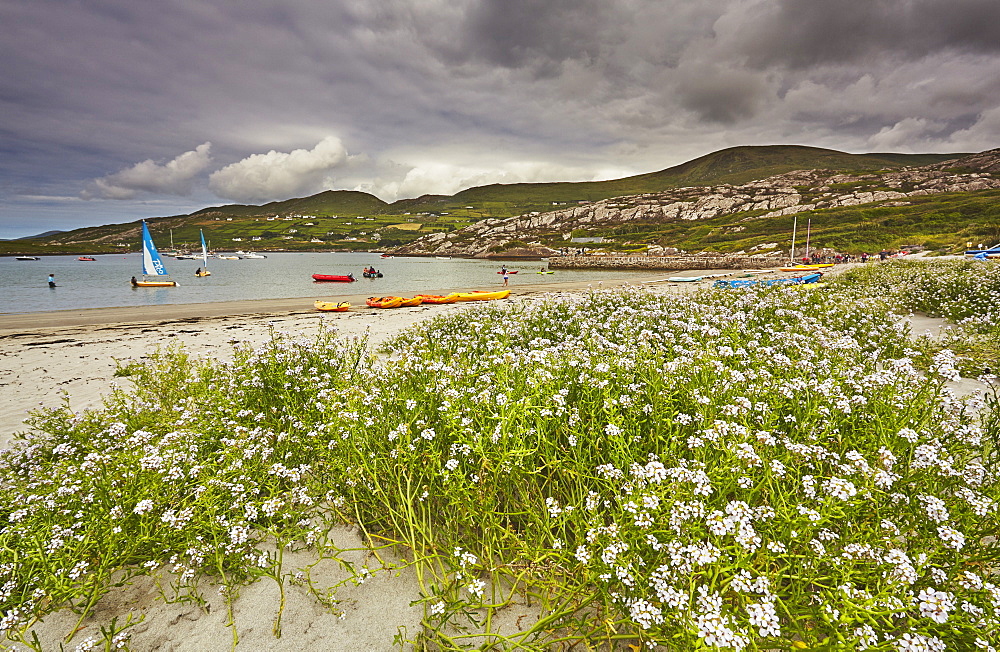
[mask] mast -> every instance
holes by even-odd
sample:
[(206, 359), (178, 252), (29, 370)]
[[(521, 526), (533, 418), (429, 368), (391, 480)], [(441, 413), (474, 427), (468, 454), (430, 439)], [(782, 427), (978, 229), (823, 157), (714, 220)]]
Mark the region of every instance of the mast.
[(807, 236), (805, 252), (805, 256), (808, 260), (809, 254), (809, 245), (811, 229), (811, 218), (809, 218), (807, 224)]
[(795, 245), (797, 225), (797, 215), (796, 215), (793, 222), (793, 229), (792, 242), (790, 254), (790, 261), (794, 264), (795, 254)]

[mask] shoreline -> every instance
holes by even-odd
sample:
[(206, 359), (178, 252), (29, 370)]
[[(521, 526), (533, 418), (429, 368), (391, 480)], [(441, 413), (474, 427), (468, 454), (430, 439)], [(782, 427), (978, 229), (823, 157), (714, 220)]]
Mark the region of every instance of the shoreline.
[[(17, 333), (87, 326), (102, 326), (149, 323), (166, 323), (179, 321), (272, 315), (318, 314), (312, 303), (317, 300), (332, 300), (325, 296), (227, 301), (196, 303), (181, 303), (149, 306), (105, 307), (23, 313), (0, 313), (0, 338)], [(517, 285), (509, 286), (512, 298), (535, 295), (548, 292), (579, 291), (594, 287), (608, 288), (662, 282), (664, 278), (654, 278), (655, 274), (651, 272), (650, 279), (633, 280), (557, 282)], [(381, 312), (366, 306), (365, 301), (372, 294), (337, 294), (335, 300), (351, 302), (353, 308), (347, 314)], [(497, 285), (444, 289), (437, 291), (444, 294), (454, 291), (482, 290), (497, 291)]]
[[(180, 344), (188, 354), (220, 360), (229, 359), (235, 345), (257, 346), (269, 340), (275, 331), (311, 336), (320, 328), (334, 328), (340, 336), (366, 338), (370, 347), (377, 346), (415, 323), (481, 302), (466, 302), (384, 310), (366, 307), (364, 294), (338, 295), (337, 299), (353, 303), (349, 312), (324, 312), (314, 309), (313, 298), (270, 299), (136, 307), (96, 308), (30, 313), (0, 313), (0, 447), (8, 446), (18, 433), (28, 430), (24, 422), (32, 410), (66, 405), (75, 411), (100, 407), (106, 395), (120, 382), (114, 375), (118, 364), (145, 359), (162, 348)], [(511, 303), (551, 293), (574, 292), (651, 284), (662, 292), (687, 292), (697, 287), (694, 283), (669, 284), (651, 275), (650, 279), (606, 282), (553, 282), (509, 287), (511, 294), (505, 301)], [(496, 284), (476, 289), (497, 290)]]

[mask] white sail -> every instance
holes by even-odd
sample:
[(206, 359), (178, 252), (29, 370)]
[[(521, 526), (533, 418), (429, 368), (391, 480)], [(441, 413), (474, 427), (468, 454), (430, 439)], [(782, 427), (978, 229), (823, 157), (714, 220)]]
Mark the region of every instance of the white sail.
[(143, 256), (143, 275), (148, 276), (164, 276), (168, 275), (163, 262), (152, 240), (149, 230), (145, 221), (142, 221), (142, 228)]

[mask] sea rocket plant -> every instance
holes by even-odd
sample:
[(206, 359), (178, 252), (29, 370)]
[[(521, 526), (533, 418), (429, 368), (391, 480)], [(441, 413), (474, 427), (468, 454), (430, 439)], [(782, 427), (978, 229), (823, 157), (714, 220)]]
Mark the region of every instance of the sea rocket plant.
[[(793, 644), (875, 650), (960, 648), (997, 639), (1000, 590), (995, 579), (998, 481), (994, 464), (998, 427), (981, 402), (958, 400), (941, 389), (955, 365), (947, 355), (924, 372), (913, 365), (906, 336), (878, 300), (858, 291), (811, 293), (781, 288), (665, 297), (638, 289), (542, 299), (513, 306), (476, 308), (411, 329), (376, 358), (327, 334), (312, 342), (279, 335), (267, 347), (239, 352), (231, 365), (191, 361), (180, 352), (166, 352), (147, 367), (129, 367), (138, 389), (117, 394), (104, 411), (79, 416), (61, 410), (38, 417), (38, 435), (3, 457), (7, 550), (38, 540), (40, 551), (3, 559), (4, 632), (17, 639), (32, 617), (63, 601), (104, 589), (114, 571), (149, 573), (148, 565), (168, 564), (185, 579), (223, 572), (231, 583), (275, 574), (276, 556), (262, 553), (264, 538), (324, 549), (327, 528), (347, 519), (381, 540), (399, 541), (421, 569), (427, 612), (419, 642), (451, 649), (484, 644), (530, 647), (587, 639), (592, 645), (624, 638), (676, 648), (768, 649)], [(539, 620), (517, 633), (491, 631), (492, 614), (523, 593), (542, 607)]]

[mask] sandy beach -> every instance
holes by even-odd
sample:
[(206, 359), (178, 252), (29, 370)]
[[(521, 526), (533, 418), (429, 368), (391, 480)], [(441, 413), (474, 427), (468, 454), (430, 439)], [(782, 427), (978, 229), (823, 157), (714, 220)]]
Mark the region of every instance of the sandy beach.
[[(0, 446), (8, 446), (16, 433), (28, 430), (24, 420), (33, 409), (57, 407), (65, 401), (74, 411), (97, 407), (118, 380), (113, 376), (118, 363), (142, 359), (162, 347), (179, 344), (191, 354), (225, 360), (235, 345), (264, 343), (274, 330), (310, 336), (322, 326), (331, 327), (344, 337), (366, 337), (373, 347), (419, 321), (474, 305), (467, 303), (381, 310), (367, 308), (362, 295), (338, 297), (353, 304), (348, 313), (324, 313), (314, 310), (311, 298), (173, 305), (141, 308), (105, 308), (57, 312), (0, 315)], [(337, 591), (338, 613), (321, 606), (303, 585), (287, 583), (280, 639), (272, 631), (280, 600), (278, 586), (270, 579), (243, 588), (234, 604), (238, 650), (370, 650), (398, 649), (392, 639), (401, 632), (418, 632), (423, 610), (410, 604), (421, 597), (416, 577), (407, 570), (377, 572), (362, 585), (348, 584)], [(205, 604), (162, 601), (160, 587), (169, 583), (170, 575), (137, 578), (100, 600), (66, 648), (70, 650), (117, 618), (120, 624), (130, 615), (145, 621), (131, 628), (131, 650), (227, 650), (234, 645), (234, 627), (228, 627), (226, 604), (213, 585), (204, 587)], [(310, 577), (317, 586), (334, 586), (348, 577), (339, 564), (300, 551), (285, 557), (287, 573), (310, 569)], [(55, 649), (76, 626), (78, 615), (64, 608), (35, 627), (45, 649)], [(625, 282), (608, 283), (547, 283), (512, 288), (510, 302), (547, 294), (624, 286)], [(374, 563), (357, 533), (345, 527), (335, 533), (344, 558), (356, 564)], [(664, 284), (667, 273), (651, 274), (648, 283), (665, 291), (689, 291), (697, 284)], [(507, 615), (510, 625), (533, 611), (511, 609)]]
[[(380, 310), (366, 308), (362, 296), (345, 297), (356, 307), (346, 313), (321, 313), (313, 309), (311, 300), (297, 299), (161, 306), (141, 309), (108, 308), (52, 313), (0, 315), (0, 445), (8, 446), (30, 410), (67, 403), (74, 410), (97, 407), (116, 381), (114, 374), (118, 362), (140, 360), (164, 346), (180, 344), (191, 354), (226, 359), (234, 345), (266, 342), (273, 330), (309, 336), (322, 326), (335, 328), (343, 337), (365, 336), (373, 347), (418, 321), (471, 306), (463, 304)], [(72, 650), (90, 637), (101, 638), (100, 630), (116, 617), (121, 625), (128, 617), (145, 619), (131, 629), (130, 650), (376, 650), (399, 649), (393, 637), (411, 638), (419, 630), (423, 607), (411, 604), (422, 597), (415, 574), (406, 569), (376, 571), (364, 584), (347, 583), (338, 589), (336, 608), (323, 607), (301, 582), (288, 581), (297, 572), (307, 572), (315, 586), (331, 587), (350, 578), (338, 563), (299, 550), (285, 555), (284, 605), (279, 639), (273, 633), (281, 599), (278, 584), (268, 578), (241, 589), (234, 603), (234, 624), (230, 627), (226, 604), (214, 585), (202, 586), (203, 604), (187, 601), (165, 602), (160, 591), (172, 578), (165, 572), (135, 579), (100, 600), (65, 649)], [(56, 649), (77, 626), (78, 615), (65, 608), (34, 627), (45, 649)], [(344, 527), (334, 533), (344, 559), (358, 565), (379, 566), (354, 530)], [(591, 283), (549, 283), (512, 288), (511, 302), (550, 293), (586, 291)], [(663, 282), (668, 273), (650, 276), (648, 286), (663, 292), (686, 292), (704, 284)], [(504, 613), (510, 632), (519, 620), (533, 617), (533, 609), (518, 605)], [(940, 328), (940, 321), (917, 318), (911, 323), (915, 333)], [(960, 394), (979, 388), (975, 381), (967, 381)], [(625, 284), (603, 284), (604, 289)]]
[[(24, 429), (23, 421), (31, 410), (58, 406), (67, 399), (74, 410), (98, 406), (102, 396), (111, 389), (117, 363), (139, 360), (165, 346), (180, 344), (191, 354), (224, 358), (236, 343), (254, 344), (266, 341), (272, 329), (309, 335), (322, 325), (334, 327), (344, 337), (366, 336), (374, 346), (418, 321), (471, 304), (429, 305), (389, 310), (370, 309), (364, 304), (368, 295), (338, 295), (338, 300), (351, 302), (352, 308), (348, 313), (324, 313), (314, 310), (313, 300), (303, 298), (149, 306), (141, 308), (108, 308), (0, 315), (0, 445), (6, 445), (14, 433)], [(545, 283), (511, 287), (510, 301), (552, 292), (582, 291), (592, 287), (619, 287), (627, 282), (607, 283)], [(648, 283), (669, 288), (662, 281), (669, 273), (651, 273)], [(496, 286), (474, 289), (497, 290)]]

